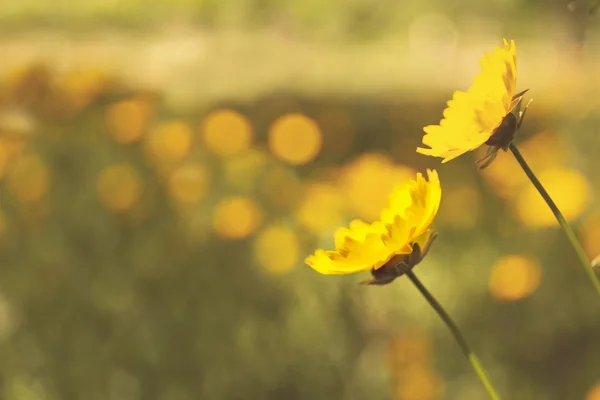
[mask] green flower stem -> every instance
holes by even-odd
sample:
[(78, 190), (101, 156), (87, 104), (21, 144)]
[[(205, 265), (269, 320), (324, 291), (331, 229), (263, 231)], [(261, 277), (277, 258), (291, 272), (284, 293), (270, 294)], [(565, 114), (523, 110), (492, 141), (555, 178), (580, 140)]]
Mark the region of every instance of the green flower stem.
[(600, 283), (597, 278), (585, 253), (574, 232), (556, 205), (535, 175), (532, 171), (516, 146), (512, 142), (509, 148), (520, 165), (532, 183), (546, 202), (559, 223), (575, 251), (584, 270), (599, 296), (600, 296)]
[(484, 386), (491, 400), (500, 400), (500, 397), (491, 383), (485, 372), (481, 363), (476, 355), (469, 347), (459, 328), (439, 303), (425, 287), (412, 271), (408, 271), (406, 274), (432, 307), (438, 314), (450, 330), (458, 343), (462, 351), (467, 358), (476, 374)]

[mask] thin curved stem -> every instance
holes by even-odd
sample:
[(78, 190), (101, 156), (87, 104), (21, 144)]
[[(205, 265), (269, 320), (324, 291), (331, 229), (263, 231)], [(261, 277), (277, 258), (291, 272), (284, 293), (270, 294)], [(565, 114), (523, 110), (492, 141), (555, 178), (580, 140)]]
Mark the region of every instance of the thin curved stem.
[(462, 351), (467, 358), (476, 374), (484, 386), (491, 400), (500, 400), (500, 398), (485, 372), (481, 363), (478, 358), (468, 345), (458, 326), (434, 297), (425, 287), (412, 271), (409, 271), (405, 273), (408, 277), (421, 293), (447, 326), (458, 343)]
[(541, 183), (537, 178), (527, 163), (514, 143), (511, 143), (509, 147), (514, 156), (532, 183), (548, 205), (567, 237), (575, 251), (578, 258), (584, 270), (599, 296), (600, 296), (600, 283), (597, 278), (585, 253), (574, 232), (558, 208)]

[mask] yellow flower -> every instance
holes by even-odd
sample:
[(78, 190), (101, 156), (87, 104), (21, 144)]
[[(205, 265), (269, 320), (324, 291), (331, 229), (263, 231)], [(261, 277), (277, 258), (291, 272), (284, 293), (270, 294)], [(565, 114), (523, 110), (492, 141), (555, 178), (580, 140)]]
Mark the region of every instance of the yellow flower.
[[(509, 145), (517, 125), (513, 122), (504, 125), (511, 125), (512, 132), (502, 132), (498, 129), (505, 119), (519, 103), (525, 91), (515, 95), (516, 79), (516, 60), (517, 52), (514, 40), (509, 43), (504, 39), (504, 47), (495, 47), (492, 55), (486, 52), (484, 57), (480, 59), (481, 73), (474, 78), (473, 84), (466, 92), (456, 91), (443, 113), (443, 118), (439, 125), (431, 125), (424, 127), (423, 143), (431, 148), (417, 148), (417, 152), (426, 155), (443, 158), (442, 164), (451, 160), (486, 143), (491, 146), (504, 148)], [(501, 143), (490, 139), (495, 133), (509, 136)]]
[(335, 250), (327, 251), (320, 249), (305, 260), (308, 265), (322, 274), (347, 274), (369, 270), (373, 270), (373, 275), (377, 278), (376, 271), (387, 265), (397, 271), (396, 264), (404, 262), (414, 253), (419, 253), (418, 259), (411, 267), (419, 261), (434, 236), (430, 228), (439, 208), (441, 197), (441, 189), (438, 175), (435, 170), (427, 170), (428, 181), (419, 173), (416, 180), (410, 180), (396, 188), (390, 196), (387, 207), (381, 212), (380, 219), (370, 224), (360, 220), (353, 220), (348, 228), (344, 227), (338, 229), (335, 234)]

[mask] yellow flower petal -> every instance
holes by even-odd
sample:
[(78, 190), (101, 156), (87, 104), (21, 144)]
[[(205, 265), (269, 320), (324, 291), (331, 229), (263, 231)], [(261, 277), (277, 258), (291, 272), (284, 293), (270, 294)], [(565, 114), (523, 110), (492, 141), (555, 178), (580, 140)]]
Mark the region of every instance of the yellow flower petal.
[(370, 224), (360, 220), (353, 220), (348, 227), (340, 227), (335, 233), (335, 250), (327, 251), (320, 249), (306, 259), (306, 263), (321, 274), (345, 274), (380, 268), (393, 257), (400, 254), (411, 254), (413, 247), (413, 243), (418, 242), (422, 247), (429, 235), (429, 229), (438, 210), (441, 197), (441, 189), (437, 171), (427, 170), (429, 182), (424, 178), (422, 174), (418, 174), (416, 180), (411, 180), (395, 189), (389, 199), (388, 206), (381, 213), (381, 219)]
[(490, 137), (506, 115), (511, 112), (518, 102), (512, 100), (516, 85), (516, 46), (513, 40), (508, 43), (504, 38), (502, 47), (495, 47), (491, 54), (487, 53), (480, 61), (481, 73), (475, 77), (472, 85), (467, 92), (456, 91), (443, 113), (443, 118), (438, 125), (429, 125), (424, 128), (423, 144), (430, 148), (417, 147), (417, 152), (426, 155), (443, 158), (442, 163), (449, 161), (484, 144)]

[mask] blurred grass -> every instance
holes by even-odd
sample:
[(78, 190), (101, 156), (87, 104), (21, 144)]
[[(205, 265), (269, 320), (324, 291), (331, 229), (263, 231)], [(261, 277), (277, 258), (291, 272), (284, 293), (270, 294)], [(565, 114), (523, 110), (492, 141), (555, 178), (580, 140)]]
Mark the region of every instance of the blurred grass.
[[(498, 42), (503, 32), (530, 32), (519, 42), (519, 86), (531, 87), (534, 98), (519, 144), (531, 165), (555, 191), (560, 207), (568, 210), (591, 258), (600, 253), (597, 192), (598, 66), (598, 24), (591, 20), (585, 41), (578, 42), (560, 5), (495, 3), (485, 10), (468, 2), (435, 6), (436, 30), (427, 30), (432, 18), (412, 3), (401, 6), (293, 1), (288, 3), (231, 2), (7, 3), (0, 17), (7, 32), (22, 32), (0, 43), (5, 58), (0, 93), (0, 360), (1, 398), (12, 399), (270, 399), (368, 399), (480, 399), (483, 393), (451, 338), (408, 281), (373, 290), (355, 285), (362, 277), (321, 277), (302, 264), (302, 258), (317, 247), (331, 246), (333, 229), (355, 217), (371, 218), (393, 185), (419, 169), (439, 168), (445, 195), (436, 225), (441, 234), (429, 258), (415, 271), (458, 321), (507, 399), (597, 399), (590, 394), (600, 375), (597, 340), (599, 313), (574, 265), (575, 259), (551, 218), (530, 197), (524, 176), (509, 155), (501, 154), (491, 168), (480, 174), (474, 168), (475, 153), (444, 165), (415, 153), (423, 125), (437, 122), (451, 91), (468, 85), (482, 52)], [(163, 23), (171, 28), (148, 35)], [(183, 27), (173, 29), (182, 13)], [(93, 35), (74, 34), (83, 27)], [(296, 123), (280, 124), (284, 116)]]

